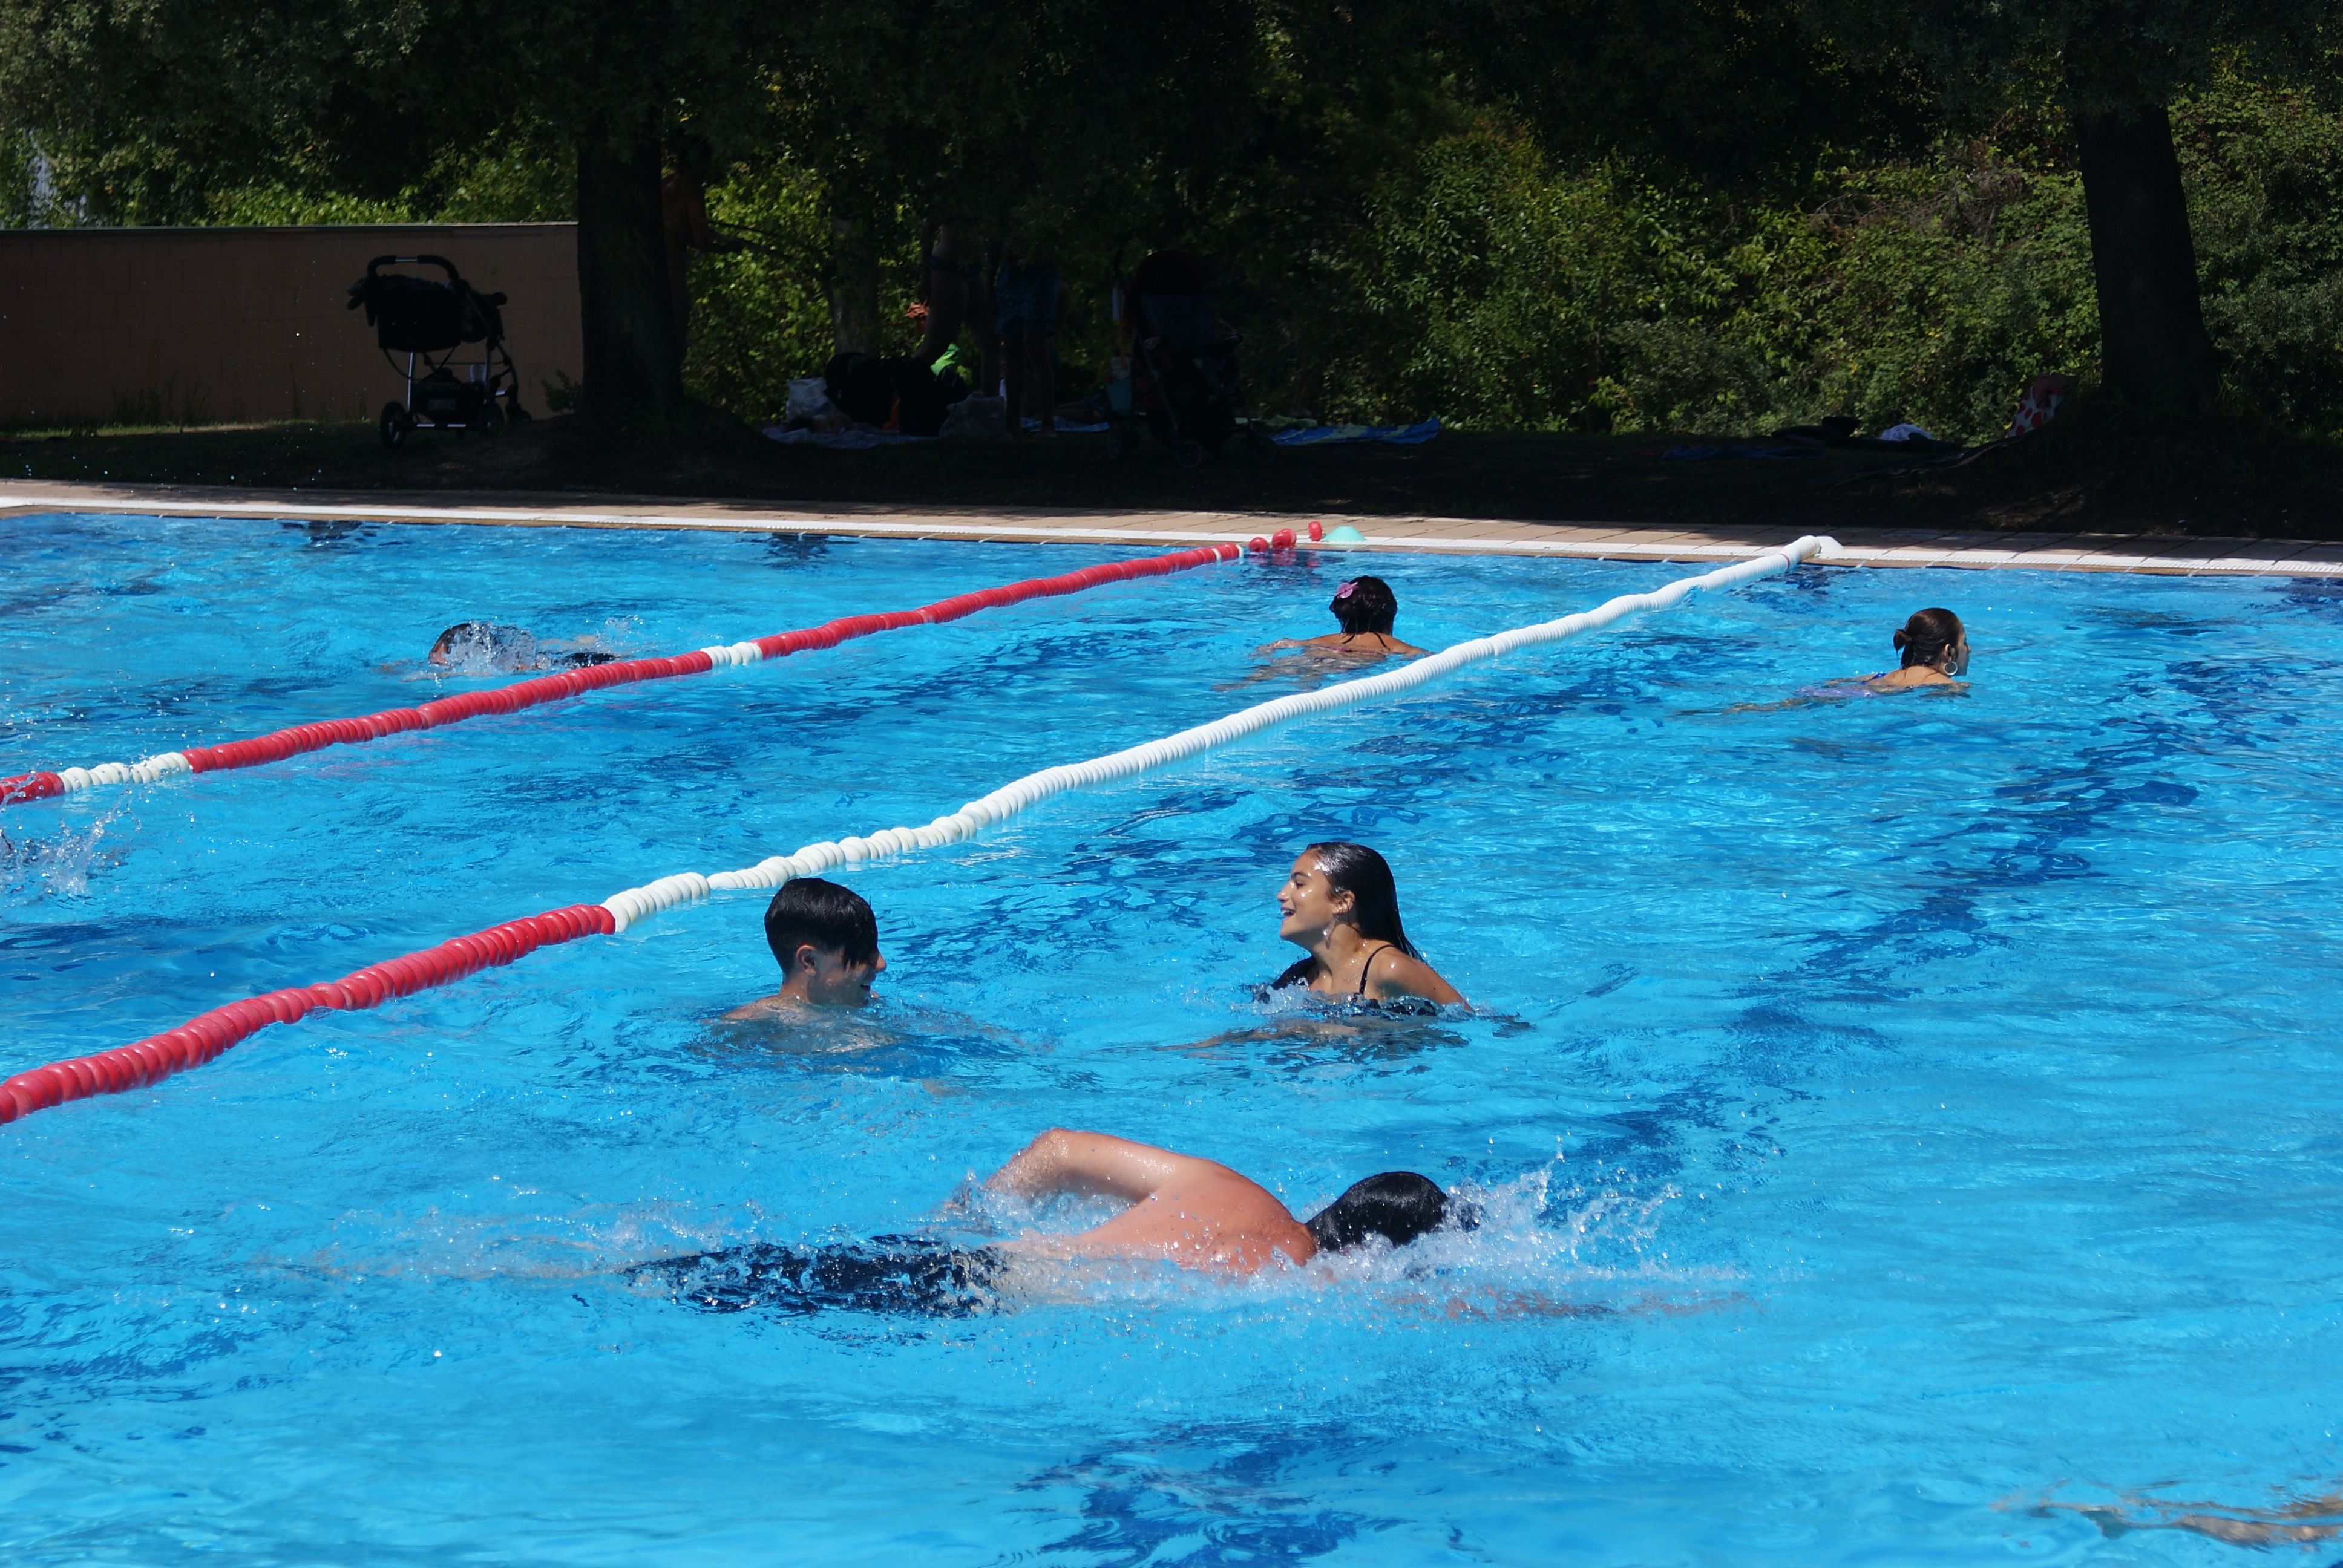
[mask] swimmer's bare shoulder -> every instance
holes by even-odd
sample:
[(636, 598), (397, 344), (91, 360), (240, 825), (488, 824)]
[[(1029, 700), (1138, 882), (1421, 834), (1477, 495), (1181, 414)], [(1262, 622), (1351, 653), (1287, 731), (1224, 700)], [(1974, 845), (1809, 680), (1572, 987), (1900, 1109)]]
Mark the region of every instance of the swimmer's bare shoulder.
[(1229, 1167), (1211, 1161), (1099, 1133), (1051, 1128), (986, 1181), (989, 1188), (1031, 1198), (1062, 1192), (1121, 1198), (1132, 1205), (1121, 1214), (1074, 1237), (1024, 1237), (1004, 1244), (1006, 1251), (1046, 1257), (1161, 1257), (1180, 1264), (1249, 1274), (1280, 1258), (1302, 1263), (1316, 1251), (1315, 1241), (1274, 1195)]
[(1365, 992), (1372, 1000), (1420, 999), (1443, 1006), (1465, 1004), (1465, 999), (1430, 966), (1389, 946), (1370, 960), (1365, 979)]
[(719, 1021), (729, 1023), (752, 1022), (797, 1016), (803, 1007), (791, 999), (777, 994), (745, 1003), (722, 1014)]

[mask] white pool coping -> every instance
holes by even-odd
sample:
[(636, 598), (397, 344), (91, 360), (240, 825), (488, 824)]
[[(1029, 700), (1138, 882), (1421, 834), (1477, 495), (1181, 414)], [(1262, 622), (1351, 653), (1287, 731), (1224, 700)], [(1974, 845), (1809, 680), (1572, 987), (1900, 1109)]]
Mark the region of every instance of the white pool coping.
[[(1173, 511), (1098, 512), (988, 508), (800, 508), (774, 504), (644, 499), (578, 502), (533, 496), (517, 504), (498, 504), (484, 497), (399, 495), (390, 497), (57, 482), (0, 482), (0, 513), (72, 511), (431, 525), (675, 529), (1038, 543), (1088, 543), (1152, 547), (1242, 542), (1290, 527), (1304, 542), (1310, 516)], [(1829, 565), (1888, 568), (2016, 569), (2144, 574), (2343, 578), (2343, 542), (2088, 534), (2008, 533), (1839, 526), (1833, 530), (1842, 548), (1821, 558)], [(1791, 541), (1799, 529), (1544, 523), (1526, 520), (1328, 515), (1322, 521), (1360, 528), (1364, 542), (1322, 548), (1684, 562), (1735, 559)]]

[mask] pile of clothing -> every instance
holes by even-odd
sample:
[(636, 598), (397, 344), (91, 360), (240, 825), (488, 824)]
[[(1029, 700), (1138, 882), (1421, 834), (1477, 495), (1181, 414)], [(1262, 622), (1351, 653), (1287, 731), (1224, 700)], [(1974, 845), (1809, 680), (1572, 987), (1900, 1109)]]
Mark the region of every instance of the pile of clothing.
[(1005, 435), (1005, 404), (1002, 398), (974, 397), (963, 373), (949, 365), (942, 373), (910, 357), (887, 358), (850, 352), (833, 356), (822, 376), (792, 378), (783, 422), (764, 430), (775, 441), (858, 449), (940, 437), (986, 438)]

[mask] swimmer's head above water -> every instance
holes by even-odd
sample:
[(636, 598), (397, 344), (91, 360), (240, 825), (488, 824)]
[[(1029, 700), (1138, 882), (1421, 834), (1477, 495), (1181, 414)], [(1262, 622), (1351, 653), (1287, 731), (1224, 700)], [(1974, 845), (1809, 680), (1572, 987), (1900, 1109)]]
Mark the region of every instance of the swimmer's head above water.
[(769, 903), (763, 921), (767, 940), (783, 974), (783, 985), (774, 1000), (828, 1007), (860, 1007), (870, 1002), (872, 982), (888, 967), (880, 949), (874, 914), (867, 901), (850, 890), (819, 878), (798, 878), (785, 882)]
[(1414, 997), (1441, 1006), (1462, 1002), (1463, 998), (1427, 964), (1408, 937), (1401, 919), (1394, 879), (1388, 862), (1373, 848), (1344, 841), (1324, 841), (1309, 845), (1293, 862), (1277, 896), (1280, 938), (1305, 949), (1310, 955), (1282, 973), (1270, 989), (1305, 984), (1312, 991), (1363, 1002), (1386, 1002)]
[(1958, 617), (1947, 608), (1931, 608), (1915, 613), (1895, 635), (1894, 645), (1900, 652), (1899, 672), (1920, 671), (1919, 678), (1956, 679), (1966, 673), (1971, 655), (1964, 627)]
[(1342, 583), (1329, 607), (1346, 634), (1389, 634), (1393, 631), (1398, 608), (1395, 594), (1384, 580), (1373, 576), (1363, 576)]

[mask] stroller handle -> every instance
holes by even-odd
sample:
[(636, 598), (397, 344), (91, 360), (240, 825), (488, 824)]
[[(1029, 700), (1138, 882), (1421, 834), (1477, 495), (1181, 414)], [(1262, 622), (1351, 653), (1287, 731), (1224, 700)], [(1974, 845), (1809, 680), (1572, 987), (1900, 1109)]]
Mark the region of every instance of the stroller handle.
[(367, 273), (369, 277), (376, 276), (378, 268), (386, 265), (411, 266), (425, 265), (435, 266), (445, 271), (450, 282), (460, 280), (455, 265), (444, 257), (434, 255), (413, 256), (383, 256), (373, 258), (367, 265)]
[[(345, 309), (357, 309), (363, 303), (367, 283), (377, 278), (379, 268), (387, 265), (400, 266), (435, 265), (447, 274), (449, 284), (458, 287), (459, 294), (466, 287), (454, 264), (444, 257), (434, 255), (383, 256), (373, 258), (367, 265), (366, 277), (349, 286), (346, 291), (349, 297)], [(508, 303), (508, 297), (501, 293), (477, 296), (488, 304), (498, 307)]]

